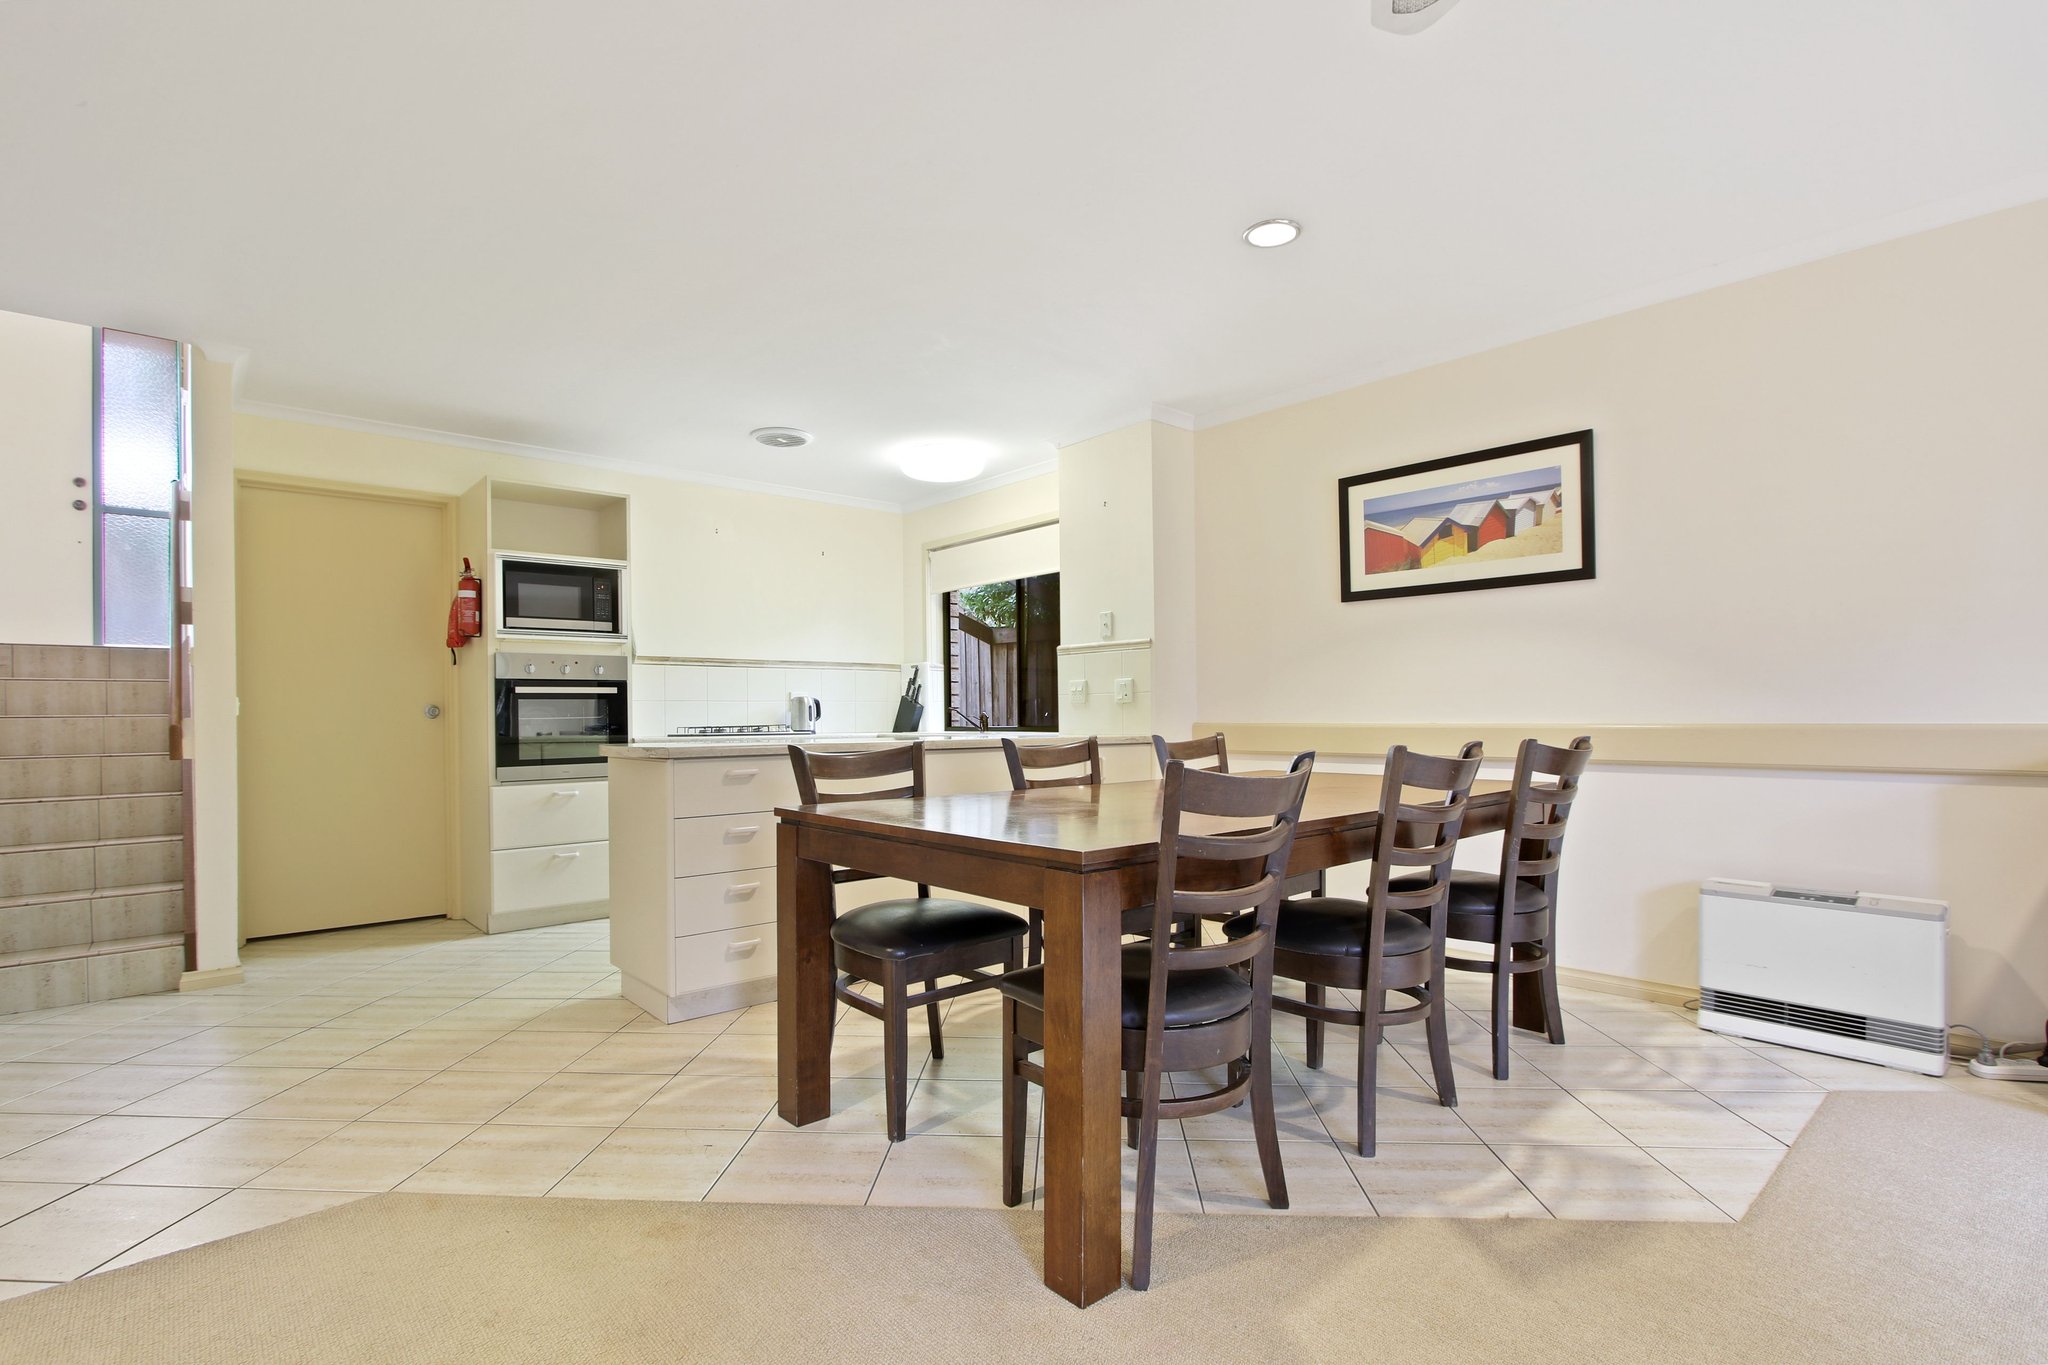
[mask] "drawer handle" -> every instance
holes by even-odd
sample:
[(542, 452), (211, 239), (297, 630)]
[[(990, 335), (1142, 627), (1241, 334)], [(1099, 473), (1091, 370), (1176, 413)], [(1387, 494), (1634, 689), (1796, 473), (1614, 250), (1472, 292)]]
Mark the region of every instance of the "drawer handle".
[(727, 781), (741, 781), (750, 780), (758, 775), (760, 770), (756, 768), (744, 768), (740, 769), (730, 769), (726, 771), (725, 777)]
[(565, 798), (575, 798), (582, 794), (579, 789), (556, 789), (551, 793), (554, 797)]
[(750, 839), (759, 833), (760, 826), (756, 825), (729, 827), (726, 833), (727, 842)]
[(725, 894), (727, 900), (745, 899), (751, 897), (759, 888), (759, 882), (750, 882), (743, 884), (738, 884), (728, 888)]
[(558, 859), (576, 859), (581, 857), (581, 850), (569, 850), (567, 851), (557, 851), (552, 854), (552, 857)]
[(750, 952), (760, 944), (761, 940), (757, 938), (747, 940), (737, 941), (728, 946), (728, 953), (734, 955)]

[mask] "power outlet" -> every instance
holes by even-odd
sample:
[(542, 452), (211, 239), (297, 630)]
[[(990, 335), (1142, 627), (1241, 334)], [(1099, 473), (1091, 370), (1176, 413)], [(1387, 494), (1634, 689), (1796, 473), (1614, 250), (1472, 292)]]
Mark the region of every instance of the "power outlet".
[(1116, 678), (1114, 682), (1114, 692), (1115, 700), (1120, 703), (1127, 703), (1133, 701), (1133, 680), (1129, 678)]
[(1085, 704), (1088, 698), (1088, 685), (1085, 678), (1077, 678), (1070, 683), (1068, 690), (1070, 698), (1075, 704)]
[(1110, 611), (1103, 611), (1099, 615), (1100, 639), (1107, 641), (1115, 638), (1114, 633), (1114, 613)]
[(2030, 1059), (2022, 1060), (2005, 1059), (1988, 1063), (1972, 1060), (1968, 1065), (1969, 1074), (1980, 1078), (2016, 1081), (2030, 1083), (2048, 1083), (2048, 1068)]

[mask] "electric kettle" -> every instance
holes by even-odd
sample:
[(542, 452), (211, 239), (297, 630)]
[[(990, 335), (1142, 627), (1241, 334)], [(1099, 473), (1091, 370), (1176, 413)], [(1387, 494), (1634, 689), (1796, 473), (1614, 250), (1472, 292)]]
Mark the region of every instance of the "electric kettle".
[(791, 694), (788, 703), (788, 724), (791, 731), (799, 733), (814, 733), (822, 711), (821, 704), (816, 698), (800, 694)]

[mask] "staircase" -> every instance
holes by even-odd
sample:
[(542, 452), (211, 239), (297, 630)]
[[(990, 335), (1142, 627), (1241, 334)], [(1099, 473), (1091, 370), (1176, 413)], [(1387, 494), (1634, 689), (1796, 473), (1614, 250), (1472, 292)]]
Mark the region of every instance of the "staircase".
[(0, 1015), (176, 989), (185, 965), (185, 862), (180, 765), (167, 756), (170, 723), (165, 650), (0, 644)]

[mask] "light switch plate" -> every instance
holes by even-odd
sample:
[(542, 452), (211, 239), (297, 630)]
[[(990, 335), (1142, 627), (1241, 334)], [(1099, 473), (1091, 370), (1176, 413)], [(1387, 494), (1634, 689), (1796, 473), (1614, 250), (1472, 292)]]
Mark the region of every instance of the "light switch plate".
[(1085, 678), (1078, 678), (1071, 682), (1069, 688), (1069, 695), (1075, 703), (1085, 703), (1088, 695), (1088, 685)]
[(1110, 640), (1114, 638), (1114, 613), (1109, 611), (1099, 613), (1100, 635), (1101, 640)]
[(1116, 678), (1114, 682), (1114, 690), (1115, 700), (1120, 703), (1126, 703), (1133, 700), (1133, 680), (1129, 678)]

